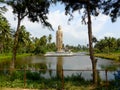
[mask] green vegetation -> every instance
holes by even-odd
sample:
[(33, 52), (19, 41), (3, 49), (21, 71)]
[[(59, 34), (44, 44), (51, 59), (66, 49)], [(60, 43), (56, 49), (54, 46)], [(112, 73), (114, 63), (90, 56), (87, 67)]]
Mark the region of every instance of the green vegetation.
[[(0, 88), (5, 88), (3, 87), (10, 88), (23, 88), (34, 89), (38, 89), (57, 90), (55, 89), (60, 90), (62, 90), (63, 85), (62, 81), (63, 83), (62, 79), (58, 79), (57, 77), (52, 77), (47, 79), (41, 76), (41, 72), (26, 71), (26, 74), (24, 72), (25, 71), (14, 71), (14, 73), (10, 74), (9, 73), (7, 70), (5, 74), (3, 74), (1, 70), (0, 73), (0, 78), (1, 76), (0, 83)], [(116, 90), (120, 87), (116, 87), (114, 86), (116, 81), (110, 81), (107, 83), (109, 83), (107, 87), (106, 86), (106, 82), (104, 81), (100, 81), (100, 82), (97, 86), (93, 86), (91, 81), (90, 80), (86, 80), (80, 76), (82, 75), (80, 74), (76, 74), (78, 75), (67, 76), (69, 77), (64, 77), (64, 89), (69, 90), (106, 90), (104, 89), (108, 88), (108, 90)], [(25, 78), (24, 80), (25, 76), (26, 75), (26, 80)]]
[(98, 57), (99, 57), (112, 60), (119, 62), (120, 62), (120, 53), (108, 53), (110, 54), (106, 53), (96, 53), (95, 56)]
[(3, 59), (7, 58), (11, 58), (12, 54), (7, 54), (3, 53), (5, 54), (0, 54), (0, 60)]
[[(53, 77), (49, 79), (45, 79), (44, 77), (40, 76), (41, 72), (33, 72), (27, 71), (26, 74), (26, 83), (25, 87), (27, 88), (34, 89), (32, 88), (37, 89), (54, 89), (58, 88), (56, 89), (61, 90), (62, 86), (62, 81), (57, 78), (58, 77)], [(24, 71), (14, 71), (16, 72), (12, 73), (12, 75), (9, 75), (9, 74), (5, 76), (6, 75), (0, 74), (1, 77), (0, 82), (0, 87), (15, 88), (19, 87), (20, 88), (24, 88)], [(83, 88), (85, 83), (86, 86), (89, 83), (83, 79), (80, 75), (76, 76), (73, 75), (72, 77), (68, 77), (64, 78), (65, 84), (64, 82), (65, 87), (63, 88), (70, 89)], [(81, 82), (81, 83), (79, 82), (80, 80)], [(83, 85), (82, 87), (80, 86)], [(72, 88), (71, 86), (72, 84)], [(75, 82), (72, 82), (73, 81)]]
[[(11, 60), (12, 56), (12, 54), (10, 53), (5, 54), (4, 52), (4, 54), (0, 54), (0, 64), (2, 62), (6, 62)], [(29, 53), (25, 53), (23, 54), (19, 54), (18, 53), (17, 58), (28, 56), (32, 55)]]
[(94, 49), (95, 51), (95, 56), (98, 57), (99, 57), (112, 60), (119, 62), (120, 62), (120, 38), (117, 39), (113, 37), (105, 37), (105, 38), (100, 40), (96, 42), (95, 43)]
[(97, 40), (97, 44), (96, 42), (94, 47), (96, 51), (96, 52), (101, 53), (101, 52), (104, 53), (108, 53), (108, 54), (112, 52), (120, 52), (120, 38), (117, 39), (113, 37), (103, 37), (105, 38), (98, 41)]

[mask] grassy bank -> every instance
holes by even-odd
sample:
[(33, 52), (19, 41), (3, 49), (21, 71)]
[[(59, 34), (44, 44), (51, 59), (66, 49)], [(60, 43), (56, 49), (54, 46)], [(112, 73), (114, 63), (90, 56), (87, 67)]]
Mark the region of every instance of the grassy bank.
[[(53, 77), (46, 79), (44, 77), (40, 76), (40, 72), (33, 72), (27, 71), (26, 73), (26, 77), (25, 82), (23, 78), (24, 78), (24, 73), (21, 71), (15, 71), (15, 72), (11, 74), (6, 74), (8, 75), (1, 73), (0, 74), (0, 78), (1, 76), (0, 83), (0, 90), (4, 89), (9, 90), (11, 90), (15, 88), (15, 90), (18, 89), (16, 90), (21, 90), (25, 88), (28, 90), (62, 90), (63, 84), (63, 83), (62, 79), (55, 77)], [(94, 86), (91, 81), (87, 80), (86, 80), (83, 78), (82, 78), (81, 74), (77, 74), (79, 75), (72, 75), (71, 77), (69, 76), (64, 78), (64, 89), (67, 90), (106, 90), (106, 88), (105, 84), (104, 85), (103, 87), (103, 84), (98, 84), (98, 86)], [(116, 86), (115, 81), (111, 81), (113, 82), (109, 82), (108, 86), (108, 90), (118, 90), (118, 88), (120, 87)], [(105, 83), (105, 82), (106, 81), (101, 81), (102, 83)]]
[(95, 56), (98, 57), (104, 58), (107, 59), (113, 60), (117, 62), (120, 62), (120, 53), (108, 53), (110, 54), (106, 53), (96, 53)]
[[(9, 61), (12, 59), (12, 53), (9, 53), (5, 54), (0, 54), (0, 62)], [(29, 53), (25, 53), (23, 54), (17, 54), (17, 58), (28, 56), (32, 55)]]
[[(5, 87), (0, 87), (0, 90), (58, 90), (53, 88), (49, 88), (49, 89), (30, 89), (30, 88), (5, 88)], [(94, 87), (93, 86), (87, 86), (85, 87), (85, 86), (71, 86), (71, 89), (68, 90), (95, 90), (93, 89)], [(63, 90), (67, 90), (67, 89), (63, 89)], [(59, 90), (59, 89), (58, 89)]]
[[(62, 79), (55, 77), (53, 77), (46, 79), (44, 77), (40, 76), (40, 72), (33, 72), (27, 71), (26, 73), (26, 77), (25, 82), (27, 83), (24, 83), (24, 72), (20, 71), (16, 71), (10, 75), (8, 74), (9, 75), (4, 75), (2, 72), (0, 75), (1, 79), (0, 80), (0, 88), (22, 88), (20, 89), (25, 88), (29, 89), (44, 90), (62, 90), (63, 85), (62, 80)], [(73, 76), (64, 78), (64, 86), (65, 90), (89, 90), (94, 88), (95, 87), (91, 86), (91, 82), (90, 81), (86, 81), (80, 76), (82, 75), (76, 75), (78, 76), (71, 75)]]

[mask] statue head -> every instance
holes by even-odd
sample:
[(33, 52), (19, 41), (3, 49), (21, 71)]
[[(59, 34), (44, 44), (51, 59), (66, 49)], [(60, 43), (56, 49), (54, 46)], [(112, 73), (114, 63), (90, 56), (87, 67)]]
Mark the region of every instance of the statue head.
[(58, 29), (59, 30), (61, 30), (61, 26), (59, 24)]

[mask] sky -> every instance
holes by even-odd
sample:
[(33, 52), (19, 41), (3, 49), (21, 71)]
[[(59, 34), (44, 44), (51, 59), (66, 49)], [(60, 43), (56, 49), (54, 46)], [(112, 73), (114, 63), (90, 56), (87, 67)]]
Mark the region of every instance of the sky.
[[(88, 43), (88, 32), (87, 25), (82, 24), (81, 21), (81, 17), (79, 13), (77, 11), (73, 13), (74, 18), (73, 19), (72, 21), (68, 22), (69, 16), (67, 16), (65, 15), (64, 6), (60, 4), (55, 5), (57, 6), (53, 5), (50, 7), (50, 11), (48, 15), (48, 20), (51, 24), (53, 27), (54, 31), (52, 31), (47, 28), (42, 26), (40, 22), (38, 23), (34, 23), (30, 22), (26, 17), (22, 22), (22, 25), (25, 25), (27, 32), (28, 30), (31, 34), (31, 36), (40, 38), (41, 37), (44, 35), (49, 36), (47, 35), (52, 34), (52, 42), (55, 42), (56, 40), (56, 32), (58, 29), (59, 24), (62, 28), (63, 32), (63, 42), (65, 45), (70, 44), (68, 45), (73, 45), (75, 46), (79, 44), (82, 45), (87, 45)], [(120, 21), (119, 17), (115, 23), (112, 23), (110, 17), (101, 14), (97, 17), (93, 17), (92, 15), (92, 28), (93, 36), (94, 36), (99, 40), (104, 38), (105, 36), (110, 37), (120, 38)], [(13, 15), (12, 10), (12, 8), (7, 6), (8, 10), (5, 14), (5, 15), (11, 26), (11, 28), (16, 29), (17, 24), (17, 20), (15, 20), (16, 15)]]

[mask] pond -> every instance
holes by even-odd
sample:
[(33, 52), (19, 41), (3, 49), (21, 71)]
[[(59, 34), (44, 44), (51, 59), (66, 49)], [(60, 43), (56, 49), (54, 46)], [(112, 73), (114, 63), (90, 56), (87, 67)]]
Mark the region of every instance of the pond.
[[(92, 72), (90, 70), (92, 70), (92, 66), (91, 61), (89, 57), (89, 56), (86, 55), (82, 53), (78, 53), (74, 56), (66, 56), (52, 57), (48, 56), (50, 57), (38, 56), (29, 56), (20, 58), (19, 57), (15, 63), (15, 67), (19, 69), (22, 68), (30, 69), (31, 70), (44, 69), (53, 69), (53, 71), (46, 71), (40, 75), (47, 78), (53, 77), (57, 76), (55, 75), (61, 76), (61, 71), (64, 70), (66, 71), (63, 71), (63, 74), (65, 77), (70, 76), (74, 74), (74, 75), (81, 74), (81, 76), (85, 78), (86, 80), (91, 79), (92, 79)], [(100, 70), (101, 70), (107, 67), (113, 66), (114, 61), (98, 58), (96, 59), (98, 59), (97, 64), (97, 69)], [(10, 64), (10, 62), (5, 62), (0, 64), (0, 68), (4, 68), (5, 69), (9, 68)], [(110, 80), (114, 79), (114, 72), (112, 71), (113, 72), (108, 72), (108, 79)], [(100, 78), (105, 80), (105, 71), (100, 71), (99, 74)], [(120, 69), (120, 67), (118, 66), (114, 67), (117, 69)], [(88, 70), (89, 71), (83, 71), (84, 70)], [(78, 70), (82, 70), (82, 71), (78, 71)]]

